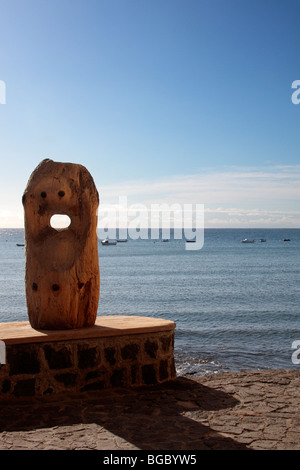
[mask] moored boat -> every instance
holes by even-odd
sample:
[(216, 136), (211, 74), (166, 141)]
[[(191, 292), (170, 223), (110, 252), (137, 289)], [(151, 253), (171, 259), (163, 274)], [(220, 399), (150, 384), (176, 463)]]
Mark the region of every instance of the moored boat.
[(111, 241), (107, 238), (101, 241), (102, 245), (115, 245), (118, 243), (115, 241)]

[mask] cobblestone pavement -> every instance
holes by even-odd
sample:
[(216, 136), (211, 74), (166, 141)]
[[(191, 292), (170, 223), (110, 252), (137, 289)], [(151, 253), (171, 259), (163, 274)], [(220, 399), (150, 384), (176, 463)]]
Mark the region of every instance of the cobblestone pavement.
[(270, 370), (268, 371), (248, 371), (236, 373), (222, 373), (200, 377), (180, 377), (169, 383), (144, 389), (126, 390), (122, 389), (97, 392), (89, 392), (81, 395), (53, 396), (43, 399), (2, 402), (0, 412), (0, 450), (7, 450), (78, 450), (82, 449), (117, 450), (145, 450), (266, 449), (291, 450), (300, 448), (300, 371)]

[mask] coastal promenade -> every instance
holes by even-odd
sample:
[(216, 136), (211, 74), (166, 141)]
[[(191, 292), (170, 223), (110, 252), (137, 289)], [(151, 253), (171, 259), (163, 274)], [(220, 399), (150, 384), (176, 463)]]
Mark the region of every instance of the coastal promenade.
[(222, 373), (198, 377), (179, 377), (175, 380), (164, 384), (145, 388), (104, 390), (97, 392), (87, 392), (77, 395), (50, 396), (46, 398), (26, 399), (2, 402), (0, 412), (0, 450), (7, 450), (134, 450), (235, 450), (300, 450), (300, 370), (268, 370), (266, 371), (246, 371), (235, 373)]

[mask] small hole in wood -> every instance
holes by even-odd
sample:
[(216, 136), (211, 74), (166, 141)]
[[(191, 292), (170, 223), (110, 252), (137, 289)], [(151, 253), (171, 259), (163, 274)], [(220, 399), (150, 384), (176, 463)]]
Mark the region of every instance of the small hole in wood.
[(47, 196), (47, 194), (44, 190), (42, 193), (41, 191), (41, 196), (42, 198), (46, 198)]
[(32, 289), (33, 291), (37, 291), (38, 287), (39, 286), (35, 283), (32, 284)]
[(59, 289), (59, 285), (57, 284), (53, 284), (52, 287), (53, 292), (54, 291), (58, 291)]
[(62, 190), (61, 189), (58, 193), (59, 196), (61, 197), (65, 196), (65, 192)]

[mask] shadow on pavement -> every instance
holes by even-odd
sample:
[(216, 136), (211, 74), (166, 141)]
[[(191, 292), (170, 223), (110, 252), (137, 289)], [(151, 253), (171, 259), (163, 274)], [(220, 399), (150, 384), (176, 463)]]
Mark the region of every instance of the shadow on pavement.
[[(171, 382), (149, 388), (104, 390), (96, 392), (86, 392), (80, 395), (56, 396), (45, 398), (2, 403), (0, 411), (0, 432), (23, 432), (58, 427), (51, 431), (52, 435), (62, 427), (66, 427), (78, 424), (87, 424), (84, 432), (89, 433), (89, 425), (94, 423), (99, 431), (98, 437), (106, 431), (120, 437), (140, 450), (161, 450), (248, 449), (244, 445), (211, 429), (208, 424), (207, 418), (211, 413), (233, 407), (239, 402), (230, 395), (218, 390), (210, 388), (187, 378), (180, 377)], [(67, 429), (66, 433), (72, 440), (72, 428)], [(68, 449), (68, 440), (65, 438), (65, 449)]]

